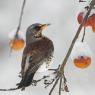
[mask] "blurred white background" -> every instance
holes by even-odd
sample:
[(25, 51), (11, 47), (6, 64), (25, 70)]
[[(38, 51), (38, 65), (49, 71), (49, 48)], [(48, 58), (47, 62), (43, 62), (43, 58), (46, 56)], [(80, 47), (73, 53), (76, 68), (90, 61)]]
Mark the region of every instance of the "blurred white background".
[[(54, 58), (54, 62), (52, 66), (52, 67), (56, 67), (62, 62), (64, 57), (77, 30), (79, 25), (76, 18), (78, 13), (83, 9), (83, 7), (87, 5), (89, 3), (79, 3), (78, 0), (27, 0), (25, 8), (24, 13), (21, 30), (25, 34), (27, 27), (32, 24), (35, 23), (39, 22), (40, 23), (51, 23), (51, 26), (44, 30), (44, 35), (45, 35), (51, 39), (54, 43), (55, 49)], [(18, 52), (13, 52), (11, 56), (9, 54), (9, 49), (8, 44), (9, 40), (8, 38), (8, 34), (17, 27), (18, 23), (19, 16), (21, 7), (23, 0), (0, 0), (0, 88), (11, 88), (16, 86), (16, 82), (17, 84), (20, 80), (21, 79), (17, 76), (19, 75), (21, 62), (22, 51)], [(69, 59), (65, 69), (65, 73), (68, 81), (68, 84), (70, 92), (69, 93), (63, 92), (63, 94), (61, 95), (95, 95), (95, 78), (94, 80), (95, 72), (95, 63), (94, 65), (95, 59), (95, 53), (94, 55), (95, 47), (94, 43), (95, 39), (95, 35), (89, 27), (86, 32), (86, 36), (85, 40), (89, 45), (93, 53), (93, 61), (91, 65), (86, 69), (79, 69), (75, 67), (70, 58)], [(39, 86), (33, 87), (31, 86), (26, 88), (23, 92), (19, 90), (11, 92), (0, 92), (0, 95), (48, 95), (48, 93), (50, 89), (50, 86), (48, 89), (44, 89), (44, 86), (41, 82)], [(54, 94), (52, 95), (58, 95), (58, 88), (56, 88)], [(80, 35), (80, 39), (82, 36), (83, 35)]]

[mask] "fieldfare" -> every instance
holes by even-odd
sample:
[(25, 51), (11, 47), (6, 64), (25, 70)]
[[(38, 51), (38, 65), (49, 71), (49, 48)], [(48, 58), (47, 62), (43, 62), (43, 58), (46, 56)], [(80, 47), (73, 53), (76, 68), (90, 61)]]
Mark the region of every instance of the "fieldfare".
[(31, 85), (31, 84), (33, 80), (33, 78), (38, 69), (45, 63), (47, 67), (50, 63), (50, 59), (52, 58), (54, 50), (54, 46), (52, 41), (48, 38), (42, 35), (42, 30), (51, 24), (45, 24), (35, 23), (28, 27), (26, 34), (26, 45), (24, 49), (22, 58), (21, 71), (21, 80), (19, 84), (18, 83), (18, 88), (21, 88), (23, 91), (27, 86)]

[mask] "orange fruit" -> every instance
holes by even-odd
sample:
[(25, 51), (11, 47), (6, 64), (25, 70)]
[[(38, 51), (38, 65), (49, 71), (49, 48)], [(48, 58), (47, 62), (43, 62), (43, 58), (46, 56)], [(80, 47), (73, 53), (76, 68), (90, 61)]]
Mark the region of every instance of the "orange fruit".
[(92, 14), (92, 15), (88, 17), (86, 25), (87, 23), (90, 27), (91, 26), (95, 25), (95, 14)]
[(74, 63), (76, 67), (80, 68), (84, 69), (82, 68), (87, 68), (91, 63), (91, 58), (87, 56), (79, 56), (79, 57), (74, 59)]
[(92, 17), (92, 21), (91, 24), (93, 32), (95, 32), (95, 14), (94, 14), (90, 17)]
[[(85, 27), (90, 26), (91, 26), (94, 32), (95, 32), (95, 14), (91, 14), (93, 15), (89, 16), (87, 20), (84, 25)], [(77, 18), (79, 24), (81, 24), (83, 20), (84, 16), (84, 12), (80, 12)]]
[[(79, 24), (81, 24), (84, 18), (84, 12), (80, 12), (77, 18)], [(89, 26), (89, 23), (88, 18), (84, 25), (85, 26)]]
[(83, 20), (84, 12), (80, 12), (78, 15), (77, 19), (79, 24), (81, 24)]
[(92, 26), (92, 29), (94, 33), (95, 31), (95, 26)]
[(24, 47), (25, 41), (21, 38), (16, 38), (14, 39), (9, 42), (9, 44), (11, 49), (16, 50), (20, 50)]

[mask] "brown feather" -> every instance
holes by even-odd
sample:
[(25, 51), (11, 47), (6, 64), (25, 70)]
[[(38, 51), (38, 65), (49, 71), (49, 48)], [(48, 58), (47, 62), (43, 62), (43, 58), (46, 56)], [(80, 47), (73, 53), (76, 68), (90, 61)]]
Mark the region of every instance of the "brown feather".
[[(41, 39), (36, 41), (36, 42), (31, 43), (27, 45), (26, 46), (23, 52), (22, 63), (21, 67), (23, 67), (21, 69), (22, 79), (18, 86), (19, 87), (21, 88), (31, 85), (34, 75), (43, 62), (47, 59), (51, 57), (50, 56), (54, 55), (53, 54), (54, 48), (52, 41), (50, 40), (46, 37), (42, 37)], [(25, 66), (27, 64), (29, 64), (29, 65), (28, 69), (24, 72)], [(26, 62), (27, 57), (29, 57), (30, 55), (29, 62), (29, 63)]]

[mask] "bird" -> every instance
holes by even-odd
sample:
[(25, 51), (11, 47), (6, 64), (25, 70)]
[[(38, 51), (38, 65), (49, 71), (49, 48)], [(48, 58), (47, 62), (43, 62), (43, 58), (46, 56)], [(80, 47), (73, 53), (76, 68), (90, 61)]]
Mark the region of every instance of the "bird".
[(20, 83), (17, 84), (18, 88), (22, 89), (20, 90), (25, 90), (26, 87), (30, 86), (33, 81), (34, 76), (38, 69), (42, 68), (41, 67), (44, 63), (46, 64), (46, 68), (48, 68), (48, 67), (51, 62), (50, 62), (53, 56), (54, 52), (54, 46), (52, 41), (47, 37), (42, 34), (42, 32), (45, 28), (49, 26), (51, 24), (45, 24), (35, 23), (31, 25), (27, 28), (26, 33), (26, 45), (23, 51), (22, 57), (21, 70), (21, 79)]

